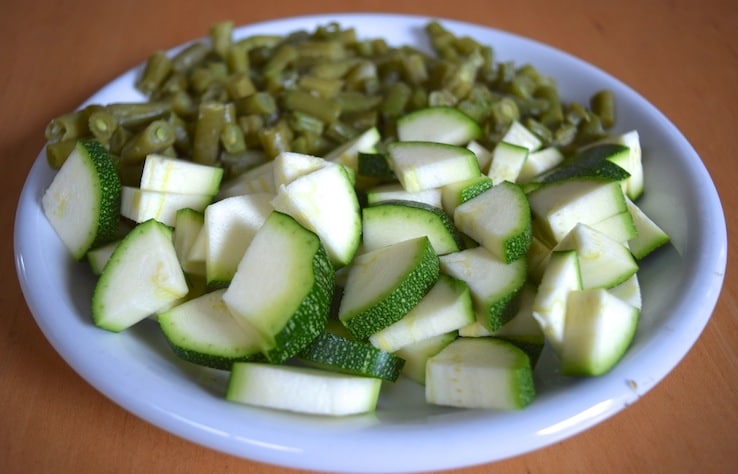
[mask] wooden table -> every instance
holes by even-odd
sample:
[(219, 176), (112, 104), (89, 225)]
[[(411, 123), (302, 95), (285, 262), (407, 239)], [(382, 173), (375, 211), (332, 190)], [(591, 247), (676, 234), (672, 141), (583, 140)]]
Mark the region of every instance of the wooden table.
[[(463, 2), (336, 1), (332, 0), (250, 2), (226, 0), (197, 1), (179, 0), (112, 2), (89, 1), (64, 2), (5, 0), (0, 10), (0, 157), (7, 167), (0, 177), (3, 194), (1, 211), (3, 272), (0, 324), (0, 471), (7, 473), (220, 472), (286, 473), (291, 471), (231, 457), (179, 439), (127, 413), (94, 390), (68, 367), (45, 340), (28, 310), (15, 277), (11, 232), (18, 195), (32, 163), (44, 143), (43, 129), (50, 118), (72, 109), (112, 78), (146, 58), (150, 52), (201, 36), (214, 21), (230, 18), (238, 24), (300, 14), (349, 11), (414, 13), (476, 22), (534, 38), (574, 54), (616, 76), (641, 93), (670, 118), (695, 147), (710, 171), (724, 203), (729, 232), (738, 230), (738, 163), (736, 159), (736, 124), (738, 120), (738, 8), (730, 0), (677, 1), (564, 2), (470, 0)], [(630, 407), (605, 422), (577, 436), (537, 451), (493, 464), (467, 468), (462, 472), (601, 472), (738, 472), (738, 328), (736, 246), (731, 242), (725, 286), (715, 312), (694, 348), (664, 381)]]

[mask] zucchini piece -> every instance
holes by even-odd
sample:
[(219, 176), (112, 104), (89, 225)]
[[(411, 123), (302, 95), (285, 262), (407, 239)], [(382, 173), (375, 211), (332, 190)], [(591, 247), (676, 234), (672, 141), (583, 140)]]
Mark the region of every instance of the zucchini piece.
[(594, 179), (572, 179), (543, 185), (528, 194), (528, 198), (533, 216), (540, 219), (541, 228), (546, 237), (550, 237), (555, 242), (560, 241), (577, 223), (592, 224), (597, 223), (622, 212), (627, 211), (625, 196), (618, 182), (610, 182)]
[(474, 153), (464, 147), (432, 142), (413, 141), (403, 142), (392, 142), (387, 147), (387, 154), (390, 165), (405, 190), (412, 192), (441, 187), (445, 185), (475, 177), (481, 174), (478, 162)]
[(609, 181), (621, 181), (630, 177), (629, 173), (617, 163), (627, 164), (630, 157), (630, 150), (626, 146), (615, 144), (601, 144), (589, 147), (577, 152), (573, 157), (541, 176), (538, 181), (548, 183), (576, 178), (594, 178)]
[(577, 224), (567, 236), (555, 247), (553, 251), (566, 250), (576, 250), (578, 257), (583, 289), (599, 287), (606, 288), (611, 288), (622, 283), (634, 275), (638, 269), (638, 265), (633, 256), (626, 246), (612, 239), (605, 234), (585, 224)]
[(423, 339), (411, 344), (406, 345), (396, 351), (395, 355), (405, 360), (402, 370), (402, 374), (412, 380), (422, 385), (425, 385), (426, 367), (427, 360), (438, 353), (445, 347), (456, 339), (458, 335), (456, 331), (452, 331), (444, 334)]
[(274, 174), (274, 160), (269, 160), (250, 169), (222, 183), (215, 200), (220, 200), (228, 197), (259, 192), (276, 193)]
[(596, 376), (608, 372), (623, 357), (631, 343), (638, 325), (640, 311), (602, 288), (593, 288), (573, 292), (568, 296), (563, 345), (560, 357), (562, 374), (576, 376)]
[(638, 206), (631, 200), (626, 197), (626, 203), (629, 213), (632, 217), (637, 234), (628, 241), (628, 246), (636, 259), (641, 260), (655, 250), (670, 242), (670, 236), (661, 228)]
[(474, 140), (467, 145), (467, 149), (468, 149), (474, 153), (478, 161), (481, 172), (485, 174), (489, 171), (489, 169), (492, 159), (492, 152), (485, 147), (485, 146)]
[(362, 212), (363, 246), (363, 251), (370, 251), (402, 241), (424, 236), (429, 238), (434, 249), (438, 255), (442, 255), (460, 250), (464, 246), (461, 238), (449, 216), (442, 209), (411, 201), (388, 201), (372, 206), (364, 208)]
[(456, 208), (463, 203), (490, 189), (493, 185), (492, 180), (484, 174), (476, 177), (465, 180), (452, 183), (446, 185), (441, 188), (442, 207), (449, 216), (453, 216)]
[(304, 175), (321, 168), (327, 164), (325, 160), (319, 157), (300, 153), (290, 152), (282, 152), (274, 158), (273, 173), (275, 189), (279, 189), (280, 185), (285, 185)]
[(510, 125), (500, 141), (526, 148), (529, 152), (533, 152), (541, 148), (543, 143), (539, 138), (524, 125), (515, 119)]
[(383, 379), (349, 375), (307, 367), (265, 364), (256, 362), (238, 362), (233, 365), (226, 392), (226, 399), (233, 402), (269, 408), (317, 415), (340, 416), (371, 412), (375, 411)]
[(94, 141), (79, 141), (55, 175), (51, 183), (44, 193), (41, 202), (44, 214), (64, 245), (75, 260), (81, 260), (88, 250), (114, 240), (118, 238), (121, 185), (112, 158), (102, 145)]
[(639, 278), (637, 273), (624, 282), (612, 288), (608, 289), (610, 293), (640, 310), (642, 309), (642, 299)]
[(152, 219), (137, 225), (125, 236), (112, 254), (97, 282), (92, 297), (92, 317), (95, 324), (104, 329), (115, 332), (119, 332), (158, 312), (162, 311), (186, 296), (188, 292), (188, 286), (178, 260), (172, 239), (172, 231), (170, 227)]
[(255, 329), (245, 330), (242, 323), (238, 324), (221, 298), (225, 289), (219, 289), (190, 300), (159, 314), (157, 318), (162, 332), (176, 355), (184, 360), (200, 365), (223, 370), (230, 370), (233, 363), (238, 361), (261, 360), (261, 337)]
[(204, 226), (206, 246), (205, 262), (206, 278), (207, 284), (212, 287), (224, 286), (230, 282), (237, 269), (239, 263), (255, 234), (273, 210), (271, 203), (272, 195), (267, 193), (255, 193), (246, 195), (229, 197), (208, 206), (204, 212)]
[(447, 106), (435, 106), (417, 110), (402, 116), (397, 120), (397, 132), (399, 141), (429, 141), (454, 145), (466, 145), (473, 140), (481, 137), (482, 131), (478, 123), (468, 115), (458, 108)]
[(224, 302), (239, 322), (245, 321), (244, 328), (254, 327), (263, 337), (262, 351), (269, 362), (279, 363), (295, 355), (323, 331), (326, 323), (331, 302), (335, 276), (327, 254), (317, 235), (306, 229), (290, 216), (276, 211), (271, 213), (256, 233), (238, 265), (237, 270), (223, 296)]
[(527, 260), (522, 258), (506, 264), (485, 248), (481, 246), (446, 255), (440, 257), (441, 271), (446, 274), (466, 282), (470, 289), (477, 319), (491, 331), (496, 331), (511, 319), (517, 311), (516, 298), (525, 283), (527, 275)]
[(573, 250), (561, 250), (552, 252), (545, 269), (537, 293), (532, 303), (532, 316), (539, 325), (546, 339), (557, 354), (561, 354), (563, 347), (568, 294), (573, 291), (582, 289), (582, 280), (577, 252)]
[(529, 153), (516, 179), (516, 183), (524, 184), (532, 182), (541, 175), (553, 169), (564, 161), (564, 155), (556, 146), (549, 146)]
[(398, 321), (387, 327), (369, 336), (369, 342), (375, 346), (388, 352), (395, 352), (405, 346), (432, 337), (457, 330), (469, 324), (475, 320), (475, 314), (468, 285), (464, 282), (455, 278), (441, 274), (434, 285), (417, 305)]
[(405, 190), (399, 182), (395, 183), (388, 183), (375, 186), (366, 190), (366, 199), (367, 205), (374, 205), (382, 202), (399, 200), (406, 201), (413, 201), (423, 203), (438, 208), (442, 208), (442, 194), (440, 189), (434, 188), (417, 192), (409, 192)]
[(617, 214), (598, 222), (589, 224), (591, 227), (607, 235), (612, 239), (617, 241), (626, 246), (629, 246), (629, 242), (639, 234), (633, 217), (630, 212), (626, 211)]
[(297, 178), (288, 184), (280, 187), (272, 202), (274, 209), (292, 216), (302, 225), (319, 236), (333, 264), (338, 267), (348, 264), (353, 258), (361, 242), (362, 223), (358, 199), (349, 171), (341, 165), (325, 161), (325, 166)]
[(86, 253), (86, 258), (89, 266), (94, 275), (99, 276), (102, 272), (110, 257), (120, 242), (119, 240), (116, 240), (90, 250)]
[(183, 269), (187, 274), (205, 276), (205, 270), (204, 255), (201, 261), (190, 260), (188, 257), (204, 226), (204, 213), (188, 208), (184, 208), (177, 211), (175, 215), (175, 222), (173, 234), (173, 239), (174, 245), (178, 258)]
[(439, 258), (435, 252), (428, 237), (423, 236), (383, 247), (357, 256), (349, 269), (339, 309), (338, 316), (353, 337), (360, 340), (364, 339), (399, 320), (421, 301), (423, 297), (439, 277)]
[(531, 245), (532, 231), (531, 213), (527, 197), (518, 185), (506, 181), (496, 185), (484, 192), (458, 206), (454, 212), (454, 222), (459, 230), (479, 243), (501, 260), (506, 263), (525, 257)]
[(376, 151), (375, 147), (381, 140), (381, 136), (377, 127), (371, 127), (354, 138), (332, 150), (323, 157), (327, 160), (338, 163), (348, 167), (354, 171), (358, 171), (358, 152), (367, 152), (371, 153)]
[(528, 355), (511, 342), (493, 338), (458, 338), (428, 360), (426, 367), (425, 396), (427, 402), (432, 404), (468, 408), (514, 410), (525, 408), (535, 399), (535, 392), (532, 369)]
[(361, 152), (358, 154), (357, 175), (366, 177), (377, 178), (384, 180), (395, 180), (396, 177), (389, 164), (385, 155), (381, 153), (371, 153)]
[(502, 141), (495, 146), (492, 152), (492, 160), (487, 175), (492, 180), (493, 184), (498, 184), (502, 182), (507, 181), (514, 183), (516, 182), (527, 159), (529, 152), (528, 148), (510, 143)]
[(171, 227), (175, 226), (176, 212), (181, 209), (188, 208), (202, 212), (213, 201), (213, 196), (208, 194), (195, 194), (153, 191), (127, 186), (122, 186), (120, 214), (136, 223), (140, 223), (150, 219), (155, 219)]
[(297, 354), (298, 358), (307, 362), (316, 367), (353, 375), (378, 378), (392, 382), (396, 381), (400, 374), (404, 360), (386, 351), (365, 342), (350, 339), (326, 330), (314, 340), (305, 348)]
[(143, 190), (193, 194), (204, 194), (213, 196), (217, 194), (223, 174), (223, 169), (219, 167), (204, 165), (181, 159), (154, 154), (146, 155), (144, 163), (139, 187)]

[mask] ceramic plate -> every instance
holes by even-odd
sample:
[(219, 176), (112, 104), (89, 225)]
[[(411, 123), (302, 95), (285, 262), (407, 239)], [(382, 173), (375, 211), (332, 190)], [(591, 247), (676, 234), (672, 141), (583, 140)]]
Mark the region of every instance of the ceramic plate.
[[(599, 378), (579, 379), (560, 377), (551, 354), (545, 351), (536, 370), (538, 397), (526, 410), (512, 412), (465, 410), (425, 405), (422, 387), (406, 380), (385, 384), (376, 414), (343, 418), (322, 418), (243, 406), (223, 401), (226, 373), (197, 367), (176, 359), (153, 322), (148, 320), (121, 334), (112, 334), (94, 327), (90, 319), (90, 296), (95, 282), (85, 267), (72, 261), (46, 220), (40, 206), (41, 195), (53, 177), (42, 151), (35, 161), (19, 200), (15, 231), (15, 251), (18, 276), (31, 312), (50, 343), (86, 381), (126, 410), (172, 434), (232, 455), (285, 466), (319, 470), (392, 472), (445, 469), (498, 460), (534, 450), (574, 435), (604, 420), (638, 400), (674, 368), (698, 338), (714, 308), (723, 280), (727, 248), (724, 216), (714, 185), (696, 152), (668, 119), (630, 88), (599, 69), (549, 46), (487, 27), (447, 20), (442, 23), (457, 35), (468, 35), (494, 47), (497, 61), (513, 60), (518, 64), (529, 63), (556, 79), (563, 99), (586, 102), (592, 93), (605, 87), (613, 90), (617, 99), (618, 131), (638, 130), (643, 145), (646, 191), (640, 206), (673, 237), (673, 243), (647, 259), (640, 273), (644, 304), (642, 320), (631, 349), (613, 371)], [(258, 33), (285, 33), (337, 21), (343, 26), (354, 26), (362, 37), (385, 37), (392, 45), (411, 44), (427, 49), (423, 28), (429, 18), (379, 14), (300, 17), (262, 23), (236, 29), (237, 37)], [(123, 74), (89, 99), (88, 103), (141, 100), (132, 86), (138, 69)]]

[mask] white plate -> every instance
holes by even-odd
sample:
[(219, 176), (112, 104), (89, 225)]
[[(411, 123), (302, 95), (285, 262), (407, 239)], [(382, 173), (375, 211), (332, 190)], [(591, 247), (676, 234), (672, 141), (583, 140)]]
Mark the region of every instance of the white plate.
[[(537, 449), (568, 437), (602, 421), (643, 396), (677, 364), (698, 338), (716, 304), (725, 271), (727, 242), (724, 218), (716, 190), (701, 160), (684, 137), (660, 112), (627, 86), (594, 67), (546, 45), (485, 27), (445, 20), (444, 25), (457, 34), (471, 36), (495, 48), (497, 60), (513, 60), (518, 64), (530, 63), (557, 80), (563, 98), (585, 103), (594, 91), (610, 87), (617, 98), (619, 132), (637, 128), (642, 139), (647, 190), (641, 206), (673, 237), (673, 244), (650, 258), (641, 271), (644, 308), (640, 326), (630, 351), (612, 372), (596, 379), (560, 378), (550, 356), (545, 354), (536, 370), (538, 397), (530, 407), (520, 412), (475, 411), (426, 406), (421, 388), (408, 380), (385, 385), (376, 414), (346, 418), (330, 419), (264, 410), (224, 402), (224, 373), (200, 368), (176, 359), (151, 320), (120, 334), (107, 333), (90, 323), (90, 297), (94, 281), (84, 266), (72, 262), (41, 212), (40, 200), (54, 173), (47, 167), (43, 151), (37, 158), (20, 197), (15, 226), (15, 251), (18, 276), (31, 311), (50, 343), (85, 380), (126, 410), (173, 434), (232, 455), (285, 466), (320, 470), (393, 472), (446, 469), (497, 460)], [(385, 37), (392, 44), (414, 44), (425, 48), (423, 28), (428, 18), (392, 15), (370, 14), (300, 17), (263, 23), (237, 29), (238, 37), (256, 33), (284, 33), (337, 21), (343, 26), (354, 26), (363, 37)], [(136, 71), (126, 72), (87, 101), (101, 103), (141, 99), (132, 87)]]

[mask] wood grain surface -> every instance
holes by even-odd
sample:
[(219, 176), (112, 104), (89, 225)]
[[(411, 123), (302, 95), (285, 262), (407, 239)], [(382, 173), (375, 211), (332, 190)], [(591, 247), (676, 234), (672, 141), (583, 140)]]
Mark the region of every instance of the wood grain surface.
[[(44, 338), (26, 306), (15, 273), (12, 230), (18, 197), (31, 164), (44, 144), (44, 128), (51, 118), (72, 109), (116, 76), (144, 60), (151, 52), (202, 36), (213, 22), (230, 18), (238, 25), (299, 14), (360, 11), (410, 13), (475, 22), (532, 38), (576, 55), (624, 81), (654, 104), (680, 129), (704, 160), (723, 201), (730, 238), (738, 228), (738, 133), (738, 7), (734, 1), (624, 0), (618, 2), (521, 0), (517, 1), (346, 1), (330, 0), (249, 2), (229, 0), (89, 1), (4, 0), (0, 4), (0, 157), (2, 161), (0, 217), (3, 284), (0, 293), (0, 472), (16, 474), (47, 473), (287, 473), (296, 471), (232, 457), (177, 438), (131, 415), (94, 390), (68, 367)], [(730, 241), (724, 289), (710, 322), (692, 350), (660, 384), (627, 409), (587, 431), (549, 447), (495, 463), (465, 468), (462, 473), (738, 473), (738, 320), (735, 240)]]

